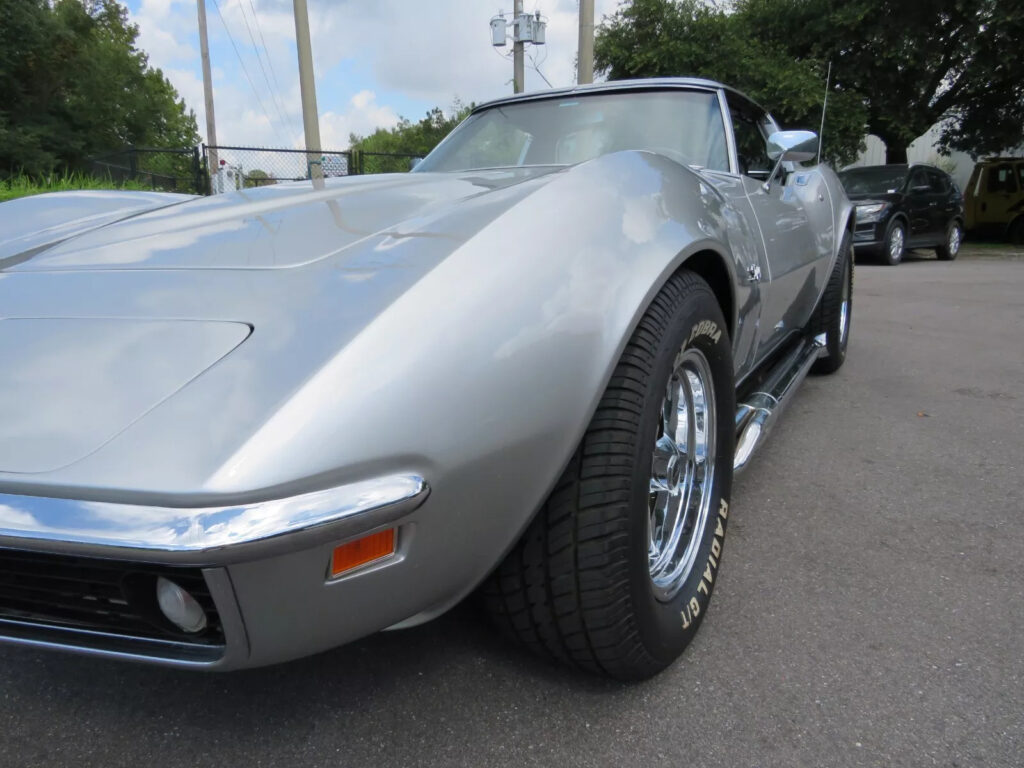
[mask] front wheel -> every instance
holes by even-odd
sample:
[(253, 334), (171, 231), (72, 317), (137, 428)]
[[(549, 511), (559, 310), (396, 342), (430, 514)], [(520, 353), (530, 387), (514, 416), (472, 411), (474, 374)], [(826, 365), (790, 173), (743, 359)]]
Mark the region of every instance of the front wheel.
[(584, 436), (551, 495), (520, 540), (482, 589), (491, 616), (505, 631), (537, 652), (620, 680), (647, 678), (671, 664), (691, 641), (705, 616), (719, 572), (729, 509), (734, 443), (734, 388), (731, 346), (722, 312), (708, 284), (685, 269), (672, 277), (649, 306), (623, 353)]
[(884, 263), (890, 266), (896, 266), (901, 262), (905, 251), (906, 235), (906, 229), (900, 220), (894, 220), (888, 227), (882, 253)]
[(963, 236), (963, 230), (959, 222), (954, 220), (949, 223), (943, 244), (936, 248), (936, 253), (939, 260), (950, 261), (956, 258), (959, 252)]

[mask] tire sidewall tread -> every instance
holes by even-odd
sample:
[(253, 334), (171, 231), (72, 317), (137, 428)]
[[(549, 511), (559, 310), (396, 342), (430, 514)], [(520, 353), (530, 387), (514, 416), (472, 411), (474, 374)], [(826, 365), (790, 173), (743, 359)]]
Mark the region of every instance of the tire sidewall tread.
[[(504, 631), (540, 654), (622, 680), (645, 679), (672, 663), (692, 639), (706, 614), (718, 572), (731, 492), (735, 402), (731, 345), (725, 318), (711, 289), (703, 279), (683, 268), (670, 278), (649, 305), (630, 338), (583, 437), (549, 498), (519, 541), (481, 591), (491, 615)], [(649, 481), (658, 417), (668, 380), (679, 352), (692, 346), (701, 349), (711, 369), (716, 405), (715, 468), (708, 519), (692, 570), (674, 598), (662, 603), (655, 596), (648, 566)], [(712, 556), (712, 582), (700, 586)]]

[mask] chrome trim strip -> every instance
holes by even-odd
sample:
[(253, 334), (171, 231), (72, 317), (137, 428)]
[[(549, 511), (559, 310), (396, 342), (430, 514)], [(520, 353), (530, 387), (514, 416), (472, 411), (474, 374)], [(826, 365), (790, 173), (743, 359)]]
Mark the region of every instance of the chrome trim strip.
[(717, 97), (724, 127), (730, 170), (731, 175), (739, 176), (740, 172), (738, 162), (738, 157), (732, 121), (726, 94), (724, 88), (717, 88)]
[(222, 507), (176, 508), (7, 494), (0, 494), (0, 547), (183, 565), (216, 566), (258, 559), (312, 546), (322, 540), (348, 538), (395, 521), (417, 509), (430, 493), (424, 478), (412, 474), (387, 476), (285, 498)]
[(57, 625), (47, 625), (2, 618), (0, 622), (0, 644), (69, 652), (81, 655), (155, 663), (167, 666), (198, 668), (211, 668), (223, 666), (225, 646), (193, 646), (168, 640), (122, 635), (91, 630), (73, 629)]
[(747, 467), (754, 453), (764, 442), (772, 427), (816, 361), (826, 348), (815, 338), (804, 342), (775, 365), (760, 390), (751, 394), (743, 403), (738, 404), (735, 419), (737, 437), (734, 458), (734, 474), (739, 474)]

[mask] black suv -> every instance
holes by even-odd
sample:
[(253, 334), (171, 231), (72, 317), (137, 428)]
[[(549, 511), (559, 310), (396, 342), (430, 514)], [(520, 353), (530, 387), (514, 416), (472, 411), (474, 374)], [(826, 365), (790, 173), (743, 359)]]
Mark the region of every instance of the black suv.
[(889, 265), (899, 264), (906, 249), (934, 248), (940, 260), (955, 260), (962, 241), (964, 229), (964, 202), (962, 193), (948, 174), (932, 166), (915, 164), (911, 165), (891, 165), (850, 168), (838, 174), (848, 196), (856, 207), (856, 223), (854, 245), (858, 253), (865, 252), (880, 256)]

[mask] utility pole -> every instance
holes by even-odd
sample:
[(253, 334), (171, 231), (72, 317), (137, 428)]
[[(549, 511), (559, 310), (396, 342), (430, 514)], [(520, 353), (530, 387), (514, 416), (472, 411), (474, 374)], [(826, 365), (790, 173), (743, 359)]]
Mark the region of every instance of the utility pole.
[[(217, 146), (213, 93), (208, 42), (205, 0), (198, 0), (198, 20), (205, 103), (206, 139), (208, 146)], [(219, 166), (217, 153), (216, 149), (209, 149), (208, 154), (208, 172), (212, 183), (213, 174), (217, 172)]]
[[(514, 75), (513, 79), (514, 93), (524, 92), (524, 51), (526, 43), (543, 46), (546, 42), (546, 22), (541, 15), (539, 10), (530, 15), (523, 12), (523, 0), (514, 0), (514, 10), (512, 20), (512, 28)], [(508, 43), (508, 22), (503, 11), (490, 19), (492, 46), (504, 48)]]
[[(513, 81), (514, 89), (514, 93), (520, 93), (524, 91), (524, 43), (522, 40), (522, 34), (517, 32), (513, 46), (514, 54), (514, 76)], [(523, 16), (523, 0), (514, 0), (514, 30), (519, 30), (521, 17)]]
[(578, 84), (587, 84), (593, 82), (594, 23), (594, 0), (579, 0), (579, 30), (578, 53)]
[(315, 185), (319, 181), (322, 185), (323, 173), (321, 158), (322, 154), (312, 57), (307, 4), (306, 0), (293, 0), (299, 72), (305, 143), (309, 173)]

